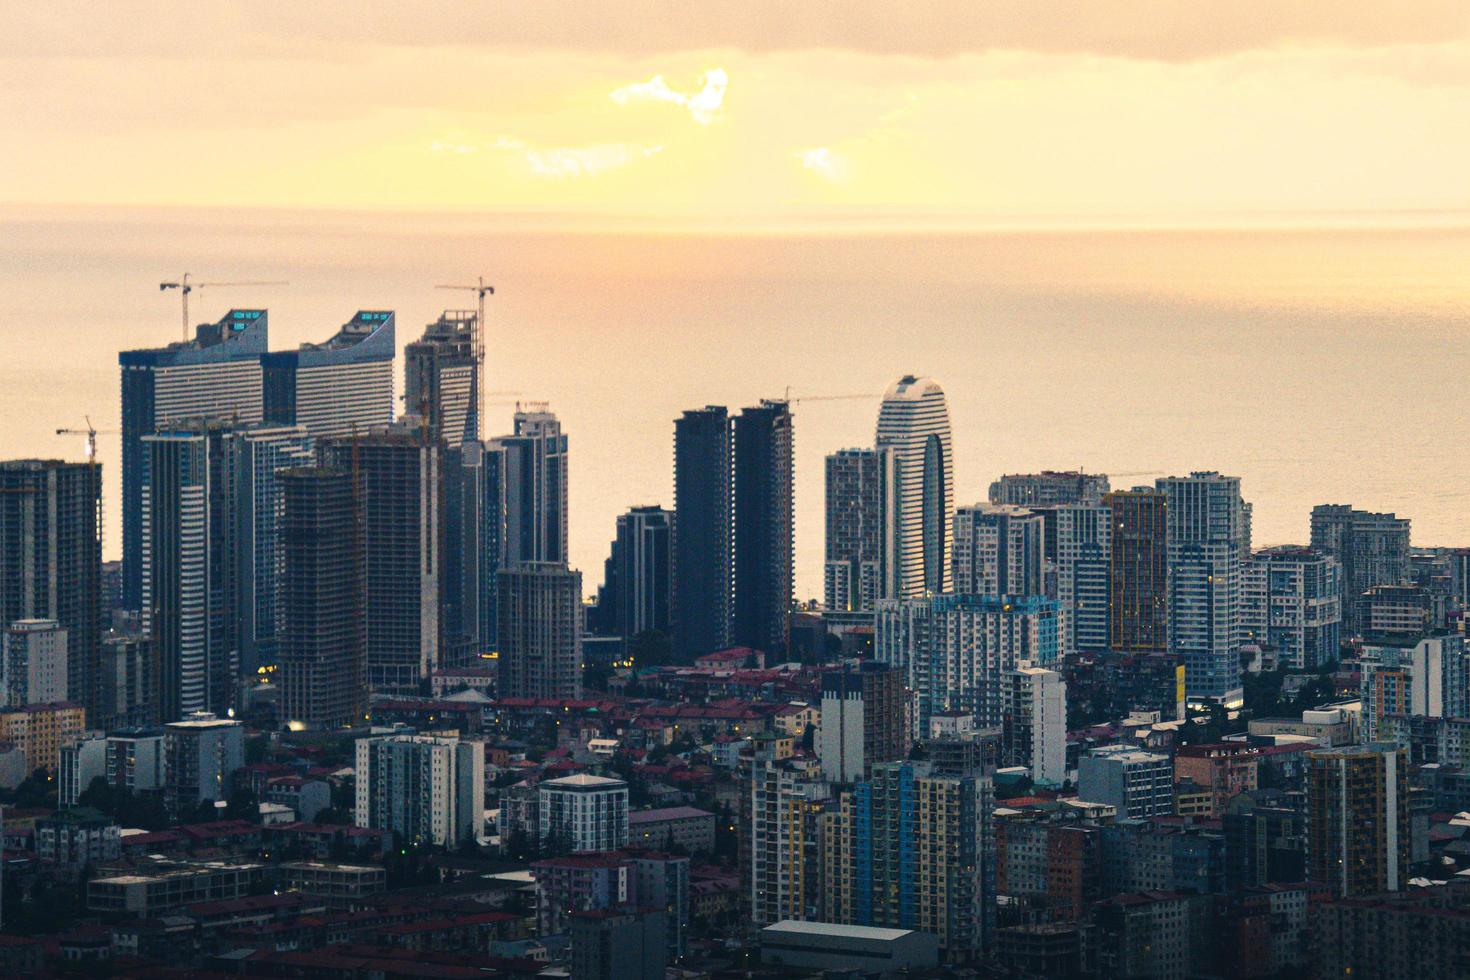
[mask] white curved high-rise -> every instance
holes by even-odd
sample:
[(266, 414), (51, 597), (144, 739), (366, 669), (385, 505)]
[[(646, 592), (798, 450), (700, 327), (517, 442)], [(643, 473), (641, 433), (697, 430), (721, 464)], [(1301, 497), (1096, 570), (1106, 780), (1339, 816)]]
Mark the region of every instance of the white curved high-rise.
[(887, 390), (878, 418), (876, 443), (879, 448), (892, 447), (897, 465), (898, 500), (893, 510), (897, 533), (898, 598), (951, 591), (951, 514), (955, 505), (951, 429), (944, 392), (936, 380), (906, 375)]

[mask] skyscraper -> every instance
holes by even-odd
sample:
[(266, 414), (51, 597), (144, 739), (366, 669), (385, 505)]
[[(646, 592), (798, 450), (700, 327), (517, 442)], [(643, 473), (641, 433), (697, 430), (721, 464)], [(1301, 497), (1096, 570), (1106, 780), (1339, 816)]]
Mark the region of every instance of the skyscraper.
[(1066, 685), (1061, 673), (1040, 667), (1020, 666), (1005, 674), (1003, 750), (1002, 757), (1006, 766), (1025, 765), (1036, 783), (1059, 786), (1066, 780)]
[(1099, 505), (1110, 489), (1109, 478), (1104, 474), (1090, 474), (1077, 471), (1045, 471), (1031, 474), (1007, 474), (991, 484), (989, 492), (990, 503), (1026, 506), (1049, 506), (1079, 504)]
[(356, 826), (391, 830), (407, 843), (455, 847), (478, 840), (484, 832), (484, 744), (450, 735), (398, 735), (379, 738), (363, 738), (356, 741)]
[(1336, 559), (1310, 549), (1284, 546), (1257, 551), (1245, 569), (1243, 586), (1248, 640), (1274, 647), (1283, 665), (1298, 670), (1313, 671), (1338, 659), (1341, 622), (1340, 567)]
[(1364, 630), (1356, 599), (1374, 586), (1406, 584), (1411, 580), (1410, 561), (1410, 520), (1391, 513), (1376, 513), (1354, 509), (1349, 505), (1324, 504), (1314, 507), (1311, 516), (1311, 544), (1313, 549), (1336, 558), (1341, 566), (1342, 609), (1343, 621), (1348, 634), (1356, 634)]
[(314, 438), (346, 436), (392, 423), (394, 415), (395, 320), (393, 311), (359, 311), (330, 338), (319, 344), (304, 344), (296, 350), (267, 353), (262, 356), (264, 420), (277, 425), (300, 425)]
[(956, 509), (953, 526), (952, 586), (955, 593), (990, 596), (1043, 594), (1043, 517), (1017, 505), (979, 505)]
[(201, 710), (222, 716), (236, 706), (242, 631), (242, 528), (237, 516), (240, 471), (233, 442), (236, 431), (229, 423), (216, 420), (198, 420), (143, 437), (142, 442), (151, 452), (142, 493), (144, 536), (142, 625), (158, 649), (161, 667), (161, 703), (163, 720), (171, 723)]
[(281, 714), (292, 728), (331, 730), (361, 722), (366, 700), (366, 639), (362, 539), (357, 500), (349, 470), (327, 468), (299, 468), (280, 471), (278, 478), (283, 491), (283, 512), (280, 526), (282, 555), (279, 651), (282, 699)]
[(751, 820), (742, 830), (748, 835), (750, 920), (759, 925), (767, 925), (787, 919), (816, 920), (820, 906), (822, 886), (819, 823), (828, 803), (829, 785), (795, 760), (760, 759), (753, 762), (749, 792)]
[(405, 347), (405, 414), (426, 418), (430, 431), (453, 450), (466, 440), (479, 439), (481, 434), (478, 373), (473, 340), (476, 313), (472, 311), (444, 311), (437, 321), (428, 325), (422, 337)]
[(1239, 479), (1212, 472), (1195, 472), (1186, 477), (1161, 478), (1156, 487), (1166, 495), (1169, 568), (1169, 648), (1185, 658), (1187, 694), (1193, 699), (1212, 699), (1231, 707), (1240, 704), (1239, 649), (1243, 641), (1242, 565), (1250, 557), (1250, 506), (1241, 499)]
[(844, 449), (825, 458), (825, 536), (824, 603), (828, 611), (871, 611), (879, 600), (897, 596), (897, 550), (898, 540), (895, 510), (898, 498), (897, 467), (893, 448), (876, 449)]
[(787, 648), (787, 622), (794, 591), (794, 421), (786, 401), (763, 400), (758, 407), (746, 408), (734, 420), (733, 532), (734, 536), (732, 642), (771, 653), (784, 654)]
[(1391, 743), (1370, 743), (1365, 745), (1308, 753), (1308, 880), (1328, 885), (1341, 898), (1401, 890), (1407, 881), (1410, 859), (1408, 759), (1406, 751)]
[(97, 707), (95, 686), (102, 625), (100, 604), (101, 548), (99, 517), (101, 501), (101, 466), (48, 460), (0, 461), (0, 628), (27, 619), (54, 619), (67, 633), (67, 697), (87, 709), (89, 719)]
[(501, 495), (504, 526), (500, 560), (506, 564), (521, 562), (566, 562), (568, 558), (568, 441), (557, 418), (544, 403), (529, 405), (514, 414), (514, 435), (491, 440), (486, 451), (500, 454)]
[(877, 426), (876, 447), (893, 447), (898, 467), (898, 595), (904, 597), (951, 591), (951, 513), (955, 504), (952, 442), (946, 400), (941, 386), (931, 379), (906, 375), (886, 391)]
[(669, 632), (673, 622), (673, 566), (675, 534), (675, 513), (656, 506), (634, 507), (617, 518), (616, 533), (606, 565), (604, 585), (599, 595), (598, 626), (603, 634), (630, 638), (647, 631)]
[(1057, 595), (1063, 619), (1062, 654), (1069, 657), (1079, 651), (1091, 653), (1106, 651), (1109, 646), (1110, 569), (1112, 553), (1112, 512), (1105, 504), (1062, 504), (1055, 508), (1056, 544), (1055, 562)]
[(500, 544), (504, 529), (501, 487), (503, 455), (486, 449), (484, 443), (473, 439), (446, 454), (444, 463), (445, 535), (444, 575), (441, 596), (441, 611), (446, 663), (469, 664), (493, 648), (495, 638), (494, 601), (495, 573), (501, 562)]
[(675, 653), (685, 661), (730, 645), (732, 605), (732, 449), (730, 420), (726, 409), (720, 405), (685, 412), (675, 423), (675, 509), (678, 532), (675, 541)]
[(326, 441), (323, 454), (326, 465), (351, 472), (359, 493), (366, 586), (367, 672), (369, 686), (375, 691), (411, 693), (442, 663), (440, 597), (444, 543), (443, 496), (443, 444), (420, 426), (401, 424), (363, 436)]
[(1113, 650), (1126, 653), (1164, 652), (1167, 648), (1168, 628), (1168, 597), (1167, 498), (1163, 492), (1145, 487), (1109, 493), (1104, 500), (1111, 513), (1111, 535), (1109, 618), (1109, 641)]
[(524, 562), (499, 568), (496, 587), (499, 663), (499, 692), (502, 697), (569, 699), (581, 695), (581, 574), (561, 564)]
[(911, 741), (908, 719), (908, 698), (902, 672), (891, 665), (865, 660), (857, 666), (824, 672), (822, 676), (821, 722), (818, 733), (817, 748), (824, 775), (833, 782), (850, 782), (863, 778), (872, 764), (906, 759)]
[(127, 608), (140, 608), (143, 592), (143, 487), (147, 483), (150, 454), (142, 438), (188, 418), (219, 417), (246, 424), (261, 420), (263, 407), (261, 356), (268, 350), (268, 318), (265, 310), (234, 309), (216, 323), (199, 325), (194, 340), (156, 349), (120, 352), (122, 441), (123, 602)]

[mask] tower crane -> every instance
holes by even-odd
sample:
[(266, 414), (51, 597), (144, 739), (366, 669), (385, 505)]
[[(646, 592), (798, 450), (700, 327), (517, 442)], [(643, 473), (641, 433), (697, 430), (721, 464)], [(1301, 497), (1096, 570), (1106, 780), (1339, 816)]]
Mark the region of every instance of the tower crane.
[[(485, 298), (487, 294), (493, 295), (495, 291), (494, 286), (486, 283), (482, 274), (474, 285), (446, 284), (435, 285), (437, 289), (467, 290), (476, 292), (478, 302), (476, 319), (472, 336), (473, 355), (476, 365), (477, 387), (476, 393), (477, 415), (477, 426), (483, 428), (483, 409), (478, 407), (484, 405), (485, 363), (484, 325), (485, 313)], [(475, 433), (477, 437), (483, 436), (483, 431)]]
[(208, 287), (235, 286), (266, 286), (289, 285), (287, 281), (248, 281), (226, 282), (191, 282), (191, 273), (186, 272), (176, 281), (160, 282), (159, 287), (160, 291), (175, 289), (180, 290), (182, 301), (182, 338), (186, 343), (189, 339), (189, 295), (193, 290)]
[[(97, 479), (96, 438), (99, 432), (107, 434), (120, 434), (118, 430), (97, 430), (92, 424), (89, 416), (84, 416), (86, 423), (86, 429), (80, 429), (63, 427), (56, 430), (57, 436), (82, 435), (86, 437), (85, 447), (87, 462), (93, 471), (92, 476)], [(104, 512), (100, 488), (100, 480), (97, 480), (98, 496), (96, 522), (98, 541), (105, 541), (103, 520)]]
[(846, 400), (869, 400), (881, 397), (871, 393), (799, 396), (794, 398), (790, 395), (791, 387), (787, 386), (783, 397), (784, 401), (791, 403)]

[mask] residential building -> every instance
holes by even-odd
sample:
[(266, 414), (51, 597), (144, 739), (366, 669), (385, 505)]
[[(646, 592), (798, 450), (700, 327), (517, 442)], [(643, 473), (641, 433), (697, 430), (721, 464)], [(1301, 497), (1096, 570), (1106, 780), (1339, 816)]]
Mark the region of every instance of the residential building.
[(878, 601), (896, 597), (898, 532), (896, 509), (898, 498), (898, 465), (893, 447), (874, 449), (844, 449), (825, 458), (825, 533), (824, 606), (829, 611), (865, 611), (874, 609)]
[(36, 857), (72, 875), (80, 874), (86, 867), (119, 859), (121, 852), (120, 826), (111, 818), (92, 808), (75, 808), (61, 811), (49, 817), (38, 820), (35, 827)]
[(572, 852), (599, 852), (619, 850), (629, 844), (628, 784), (620, 779), (580, 774), (541, 782), (538, 787), (539, 837), (543, 844)]
[(1085, 801), (1115, 806), (1119, 818), (1141, 818), (1170, 815), (1173, 809), (1173, 768), (1169, 756), (1137, 749), (1124, 745), (1112, 745), (1091, 750), (1080, 757), (1078, 771), (1078, 797)]
[(820, 819), (829, 804), (829, 786), (793, 760), (777, 761), (756, 760), (749, 777), (750, 820), (742, 826), (742, 833), (748, 835), (747, 854), (751, 921), (760, 926), (788, 919), (817, 919), (822, 895), (822, 858), (818, 830)]
[(55, 619), (21, 619), (12, 623), (3, 633), (3, 656), (0, 660), (0, 682), (4, 691), (4, 704), (9, 707), (66, 701), (68, 697), (68, 633)]
[(26, 620), (52, 620), (66, 633), (64, 698), (96, 711), (96, 675), (103, 618), (101, 606), (101, 534), (102, 472), (99, 464), (61, 462), (57, 460), (16, 460), (0, 462), (0, 627)]
[(877, 423), (876, 448), (892, 448), (897, 466), (898, 497), (896, 506), (898, 579), (896, 597), (914, 597), (951, 591), (951, 517), (955, 502), (952, 437), (944, 391), (934, 379), (905, 375), (886, 391)]
[(156, 725), (161, 722), (161, 669), (157, 647), (150, 636), (125, 633), (111, 633), (103, 639), (98, 676), (98, 711), (95, 718), (88, 717), (100, 730)]
[(1109, 478), (1104, 474), (1090, 474), (1078, 471), (1048, 471), (1030, 474), (1006, 474), (990, 485), (989, 498), (991, 503), (1024, 506), (1059, 506), (1068, 505), (1099, 506), (1110, 491)]
[(1340, 568), (1335, 558), (1304, 548), (1285, 546), (1257, 551), (1245, 568), (1242, 589), (1245, 609), (1244, 640), (1276, 650), (1280, 664), (1294, 670), (1311, 671), (1338, 660), (1342, 610)]
[(1205, 895), (1219, 895), (1225, 891), (1226, 842), (1222, 834), (1212, 827), (1185, 822), (1170, 822), (1124, 817), (1120, 810), (1117, 821), (1100, 827), (1102, 862), (1102, 890), (1105, 895), (1145, 891), (1184, 892)]
[(576, 912), (611, 912), (623, 907), (660, 909), (667, 917), (663, 934), (666, 958), (672, 963), (687, 953), (687, 927), (690, 905), (689, 858), (652, 851), (630, 850), (563, 855), (535, 862), (531, 867), (536, 886), (536, 920), (540, 936), (566, 935)]
[(688, 806), (673, 807), (631, 811), (628, 815), (629, 827), (629, 841), (632, 846), (657, 850), (678, 850), (688, 854), (705, 854), (714, 850), (716, 814)]
[(164, 725), (165, 800), (171, 812), (176, 815), (189, 813), (202, 802), (228, 800), (233, 789), (234, 773), (245, 764), (243, 723), (235, 720), (215, 717), (208, 713), (200, 714)]
[(63, 809), (77, 805), (78, 799), (90, 786), (94, 779), (106, 776), (107, 738), (100, 733), (93, 732), (60, 749), (57, 778), (58, 790), (58, 806)]
[(1309, 755), (1308, 790), (1308, 872), (1310, 880), (1329, 886), (1333, 894), (1344, 898), (1401, 890), (1406, 884), (1409, 866), (1409, 794), (1406, 751), (1393, 744), (1370, 742), (1360, 746), (1314, 752)]
[(279, 662), (281, 674), (281, 717), (293, 728), (332, 730), (362, 722), (366, 705), (366, 644), (363, 543), (357, 496), (350, 471), (330, 468), (298, 468), (283, 471), (276, 476), (282, 488)]
[(399, 423), (391, 428), (348, 439), (327, 440), (322, 454), (325, 465), (352, 473), (358, 495), (365, 582), (366, 669), (369, 686), (376, 692), (413, 694), (442, 662), (440, 613), (444, 538), (442, 464), (444, 447), (419, 427)]
[(668, 916), (663, 909), (625, 907), (612, 909), (575, 911), (568, 917), (571, 975), (584, 980), (663, 980), (668, 962), (667, 948)]
[(1098, 974), (1105, 977), (1156, 980), (1184, 980), (1192, 973), (1192, 937), (1197, 933), (1201, 898), (1164, 892), (1145, 892), (1110, 896), (1096, 907), (1093, 916), (1094, 935), (1090, 942), (1095, 943)]
[(445, 310), (435, 322), (427, 325), (421, 338), (405, 346), (405, 412), (424, 419), (432, 439), (439, 440), (453, 450), (464, 442), (481, 438), (481, 417), (479, 371), (474, 348), (476, 312)]
[(1043, 520), (1040, 514), (1012, 505), (977, 504), (971, 507), (961, 507), (955, 512), (953, 527), (952, 583), (955, 593), (996, 597), (1008, 595), (1039, 596), (1044, 595), (1043, 570), (1045, 565)]
[(1111, 515), (1111, 552), (1109, 568), (1109, 643), (1114, 651), (1125, 653), (1152, 653), (1168, 651), (1168, 503), (1166, 493), (1141, 486), (1130, 491), (1114, 491), (1103, 497)]
[(675, 509), (678, 532), (675, 539), (675, 594), (677, 606), (673, 646), (679, 659), (686, 661), (730, 646), (733, 589), (732, 534), (732, 457), (731, 422), (724, 406), (711, 406), (685, 412), (675, 423)]
[(262, 309), (234, 309), (216, 323), (198, 325), (194, 338), (157, 349), (126, 351), (119, 354), (122, 400), (122, 463), (123, 607), (130, 609), (142, 609), (144, 586), (145, 507), (143, 490), (150, 482), (151, 450), (143, 441), (146, 436), (172, 428), (184, 420), (214, 417), (229, 419), (242, 426), (260, 421), (263, 414), (262, 357), (268, 349), (268, 315)]
[(313, 438), (346, 437), (391, 424), (394, 417), (395, 314), (391, 311), (359, 311), (330, 338), (320, 343), (305, 343), (295, 350), (262, 354), (263, 420), (278, 426), (300, 426)]
[(85, 708), (68, 702), (59, 703), (30, 705), (0, 712), (0, 743), (10, 743), (20, 748), (25, 760), (27, 774), (39, 767), (54, 771), (58, 768), (61, 749), (79, 740), (85, 732)]
[(1054, 508), (1056, 597), (1059, 603), (1062, 623), (1061, 653), (1069, 658), (1079, 653), (1102, 653), (1110, 648), (1109, 625), (1113, 511), (1103, 504), (1061, 504)]
[(405, 842), (452, 847), (477, 841), (483, 834), (484, 812), (485, 761), (482, 743), (452, 735), (399, 735), (356, 740), (356, 794), (355, 823), (357, 827), (390, 829)]
[(443, 469), (445, 546), (442, 567), (440, 613), (444, 663), (458, 670), (480, 662), (482, 656), (495, 650), (495, 574), (503, 562), (502, 544), (506, 526), (503, 491), (507, 453), (491, 449), (479, 440), (467, 440), (457, 449), (446, 452)]
[(1391, 895), (1368, 897), (1335, 897), (1311, 903), (1311, 965), (1318, 976), (1349, 977), (1463, 977), (1470, 969), (1470, 882), (1457, 875), (1451, 881), (1435, 887), (1417, 888)]
[(891, 665), (873, 661), (864, 661), (855, 666), (824, 672), (822, 676), (821, 722), (817, 737), (817, 750), (824, 776), (832, 782), (845, 783), (861, 779), (873, 764), (907, 758), (910, 742), (911, 725), (908, 716), (909, 698), (903, 684), (903, 674)]
[[(138, 729), (111, 733), (107, 738), (105, 772), (108, 783), (115, 788), (137, 793), (154, 791), (164, 789), (167, 777), (166, 735), (160, 730)], [(243, 747), (241, 757), (243, 763)]]
[(1019, 666), (1004, 674), (1004, 742), (1001, 759), (1006, 766), (1026, 766), (1034, 783), (1059, 787), (1067, 778), (1066, 754), (1067, 724), (1066, 684), (1061, 673), (1039, 667)]
[(1420, 640), (1412, 646), (1365, 646), (1359, 656), (1359, 664), (1363, 736), (1368, 741), (1377, 741), (1383, 718), (1392, 715), (1462, 718), (1470, 717), (1470, 655), (1462, 635), (1449, 634)]
[(1403, 584), (1410, 581), (1410, 520), (1391, 513), (1376, 513), (1354, 509), (1349, 505), (1323, 504), (1313, 508), (1311, 516), (1311, 545), (1314, 550), (1336, 558), (1340, 564), (1344, 627), (1351, 636), (1363, 629), (1355, 599), (1374, 586)]
[(670, 634), (674, 620), (675, 513), (656, 506), (634, 507), (617, 519), (615, 536), (605, 568), (604, 583), (598, 597), (597, 624), (599, 633), (629, 639), (649, 631)]
[(763, 400), (759, 406), (744, 409), (733, 421), (733, 594), (731, 642), (783, 656), (787, 649), (787, 619), (794, 597), (794, 422), (788, 401)]
[(561, 699), (578, 697), (581, 689), (581, 574), (558, 563), (522, 563), (498, 569), (496, 591), (499, 656), (499, 692), (502, 697), (525, 697)]
[(784, 920), (765, 927), (760, 933), (760, 952), (762, 966), (809, 971), (871, 972), (876, 963), (882, 963), (884, 968), (899, 973), (937, 968), (940, 961), (940, 948), (934, 935), (918, 930), (873, 927), (857, 925)]
[(1369, 588), (1355, 598), (1352, 603), (1357, 634), (1375, 641), (1390, 639), (1415, 639), (1430, 632), (1435, 623), (1442, 620), (1441, 610), (1442, 606), (1428, 590), (1415, 585), (1377, 585)]
[(1232, 742), (1184, 745), (1176, 750), (1174, 764), (1174, 776), (1176, 784), (1189, 779), (1210, 793), (1209, 818), (1218, 818), (1224, 814), (1229, 803), (1238, 794), (1256, 789), (1258, 781), (1258, 750), (1244, 743)]

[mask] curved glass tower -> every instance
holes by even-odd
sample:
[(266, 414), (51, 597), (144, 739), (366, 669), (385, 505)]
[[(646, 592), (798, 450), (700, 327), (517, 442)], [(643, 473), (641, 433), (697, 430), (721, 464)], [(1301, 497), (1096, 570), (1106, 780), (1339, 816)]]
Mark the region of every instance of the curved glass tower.
[(897, 466), (897, 501), (893, 510), (897, 534), (898, 597), (951, 591), (951, 513), (955, 504), (951, 430), (944, 391), (935, 380), (907, 375), (887, 390), (878, 418), (876, 442), (879, 448), (892, 447)]

